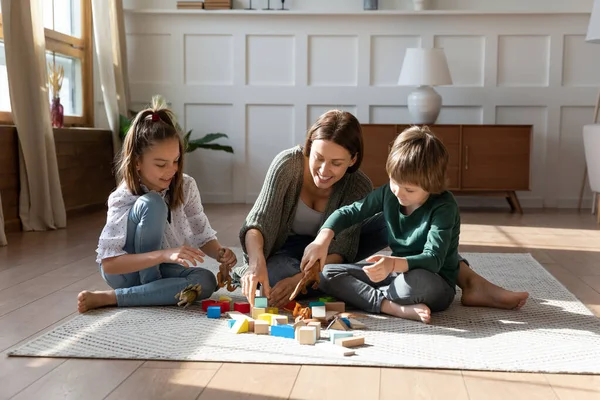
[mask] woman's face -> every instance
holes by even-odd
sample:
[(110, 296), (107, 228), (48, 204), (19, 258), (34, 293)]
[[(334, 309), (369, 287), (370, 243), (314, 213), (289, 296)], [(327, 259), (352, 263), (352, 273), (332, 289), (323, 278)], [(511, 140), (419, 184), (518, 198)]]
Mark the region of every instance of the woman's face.
[(313, 140), (309, 157), (309, 168), (315, 186), (320, 189), (326, 189), (330, 188), (344, 176), (348, 168), (352, 166), (356, 161), (356, 156), (353, 158), (347, 149), (331, 141), (325, 140)]

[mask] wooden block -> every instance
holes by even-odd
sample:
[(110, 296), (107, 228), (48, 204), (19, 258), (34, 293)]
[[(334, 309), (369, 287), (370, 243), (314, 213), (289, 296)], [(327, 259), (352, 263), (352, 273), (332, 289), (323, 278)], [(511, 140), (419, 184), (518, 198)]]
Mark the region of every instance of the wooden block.
[(317, 338), (317, 333), (315, 327), (306, 326), (302, 327), (295, 331), (296, 339), (300, 344), (305, 345), (315, 345)]
[(293, 324), (294, 330), (296, 330), (307, 325), (305, 321), (301, 320), (299, 321), (298, 321)]
[(258, 320), (254, 321), (254, 333), (258, 335), (268, 335), (269, 333), (269, 326), (270, 326), (268, 322), (263, 320)]
[(266, 321), (271, 325), (273, 325), (273, 319), (275, 316), (274, 314), (262, 313), (264, 314), (260, 314), (256, 319), (258, 320), (262, 320)]
[(312, 317), (315, 318), (325, 318), (326, 316), (326, 309), (324, 305), (320, 306), (317, 306), (311, 307)]
[(251, 311), (251, 307), (249, 303), (245, 302), (235, 302), (234, 305), (233, 309), (241, 313), (249, 314)]
[(294, 327), (291, 325), (273, 325), (275, 326), (271, 326), (271, 336), (275, 336), (289, 338), (294, 339), (295, 335), (294, 332)]
[(350, 323), (350, 327), (353, 329), (366, 329), (366, 325), (358, 320), (350, 318), (349, 319)]
[(254, 331), (254, 326), (255, 320), (250, 317), (237, 311), (231, 311), (227, 313), (229, 317), (230, 318), (234, 320), (239, 320), (243, 319), (248, 320), (249, 327), (247, 331), (252, 332)]
[(203, 311), (207, 312), (208, 307), (216, 305), (217, 301), (210, 299), (206, 299), (201, 301), (201, 306), (203, 310)]
[(221, 314), (221, 307), (219, 306), (209, 306), (207, 310), (207, 317), (210, 318), (216, 318), (216, 319), (220, 318)]
[(254, 319), (258, 319), (258, 316), (266, 313), (266, 309), (264, 308), (252, 308), (252, 318)]
[(325, 296), (327, 297), (323, 297), (319, 298), (319, 301), (325, 303), (331, 302), (335, 302), (337, 300), (334, 297), (330, 296)]
[(309, 307), (310, 307), (325, 306), (325, 302), (319, 301), (317, 302), (311, 302), (309, 303)]
[(331, 331), (329, 334), (330, 341), (335, 344), (337, 339), (351, 337), (354, 335), (350, 332), (335, 332)]
[(328, 327), (327, 329), (334, 329), (342, 331), (346, 331), (350, 330), (350, 327), (346, 325), (343, 321), (339, 319), (335, 319)]
[(266, 307), (266, 312), (270, 314), (278, 314), (278, 308), (276, 307), (268, 307), (267, 309)]
[(256, 308), (265, 308), (265, 310), (268, 306), (268, 300), (266, 297), (262, 296), (257, 296), (259, 297), (255, 297), (254, 306)]
[(321, 323), (319, 322), (309, 322), (307, 326), (310, 327), (314, 327), (316, 330), (316, 338), (319, 339), (320, 339), (321, 329)]
[(221, 313), (226, 313), (230, 311), (231, 311), (231, 305), (229, 302), (225, 301), (219, 301), (215, 303), (214, 306), (220, 306), (221, 308)]
[(234, 310), (233, 304), (233, 300), (232, 298), (228, 296), (223, 295), (219, 297), (219, 301), (221, 302), (225, 302), (229, 303), (229, 310), (225, 310), (228, 311)]
[(365, 344), (365, 342), (364, 337), (360, 336), (357, 336), (353, 337), (345, 337), (337, 338), (334, 340), (334, 344), (349, 348), (360, 346)]
[(326, 304), (325, 302), (326, 311), (345, 312), (345, 303), (343, 302), (327, 302)]
[(231, 331), (237, 334), (244, 333), (249, 331), (249, 327), (248, 320), (246, 319), (240, 319), (235, 321), (235, 324), (231, 327)]
[(284, 325), (288, 324), (288, 317), (283, 315), (274, 315), (276, 316), (272, 317), (271, 322), (272, 325)]
[(329, 321), (333, 320), (337, 315), (338, 317), (339, 312), (335, 311), (326, 311), (325, 319), (328, 321)]

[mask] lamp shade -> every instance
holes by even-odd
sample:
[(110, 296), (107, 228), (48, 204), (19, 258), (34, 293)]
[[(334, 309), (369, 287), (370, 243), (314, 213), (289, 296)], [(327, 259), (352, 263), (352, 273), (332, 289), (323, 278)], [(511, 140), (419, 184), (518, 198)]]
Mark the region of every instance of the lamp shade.
[(600, 43), (600, 0), (594, 0), (593, 6), (589, 23), (588, 28), (586, 40), (588, 42), (596, 43)]
[(427, 86), (448, 85), (452, 84), (452, 81), (446, 57), (443, 49), (439, 48), (428, 49), (420, 48), (407, 48), (398, 82), (399, 86)]

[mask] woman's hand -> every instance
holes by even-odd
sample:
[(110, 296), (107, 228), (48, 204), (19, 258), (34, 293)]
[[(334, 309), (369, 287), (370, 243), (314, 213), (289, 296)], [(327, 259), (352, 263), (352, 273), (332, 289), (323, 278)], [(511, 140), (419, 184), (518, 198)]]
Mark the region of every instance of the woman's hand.
[(192, 265), (197, 266), (197, 262), (202, 263), (204, 262), (205, 253), (198, 249), (185, 245), (180, 247), (176, 248), (161, 250), (161, 259), (165, 262), (177, 263), (187, 268), (189, 268), (187, 261)]
[(272, 289), (269, 298), (269, 304), (273, 307), (282, 308), (289, 304), (290, 302), (289, 298), (302, 278), (302, 274), (299, 273), (291, 277), (286, 278), (278, 282)]
[(372, 282), (378, 282), (382, 281), (390, 275), (394, 270), (394, 258), (386, 256), (379, 255), (375, 255), (366, 259), (367, 262), (371, 262), (375, 264), (364, 266), (363, 269), (364, 271)]
[(263, 295), (269, 298), (270, 292), (270, 288), (268, 275), (266, 261), (263, 255), (259, 255), (256, 259), (249, 261), (249, 267), (247, 271), (241, 279), (242, 291), (243, 295), (247, 298), (249, 303), (253, 306), (257, 287), (260, 282), (263, 288)]

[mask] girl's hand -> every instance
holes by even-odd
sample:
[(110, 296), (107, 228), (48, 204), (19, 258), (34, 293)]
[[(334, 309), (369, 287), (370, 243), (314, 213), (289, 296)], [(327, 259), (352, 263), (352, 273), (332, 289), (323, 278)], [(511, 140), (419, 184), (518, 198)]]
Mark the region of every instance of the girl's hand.
[[(219, 251), (219, 256), (217, 260), (219, 263), (224, 264), (227, 266), (229, 272), (236, 264), (238, 262), (235, 254), (231, 249), (224, 247), (222, 247)], [(220, 254), (223, 253), (222, 255)]]
[(328, 245), (320, 243), (314, 241), (305, 248), (303, 256), (301, 261), (300, 268), (304, 276), (309, 276), (313, 274), (316, 267), (320, 273), (324, 267), (328, 253)]
[(363, 267), (363, 270), (367, 275), (372, 282), (378, 282), (382, 281), (386, 278), (393, 272), (394, 268), (394, 258), (386, 256), (379, 255), (375, 255), (366, 259), (367, 262), (372, 262), (374, 264)]
[(197, 262), (202, 263), (204, 262), (205, 253), (198, 249), (185, 245), (180, 247), (176, 248), (161, 250), (161, 254), (163, 262), (167, 262), (176, 263), (181, 265), (187, 268), (190, 267), (186, 261), (197, 267)]
[(241, 279), (242, 291), (243, 295), (247, 298), (249, 303), (254, 307), (254, 301), (256, 294), (256, 290), (259, 283), (263, 286), (263, 296), (270, 297), (270, 287), (268, 274), (267, 270), (266, 261), (263, 255), (259, 255), (256, 260), (249, 260), (249, 267), (247, 271)]

